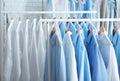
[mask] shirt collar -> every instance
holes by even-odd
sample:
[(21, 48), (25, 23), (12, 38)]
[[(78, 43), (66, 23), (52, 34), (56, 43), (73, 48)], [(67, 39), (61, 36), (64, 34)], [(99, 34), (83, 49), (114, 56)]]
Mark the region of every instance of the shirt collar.
[(50, 44), (55, 45), (55, 43), (56, 39), (55, 41), (57, 33), (56, 31), (53, 35), (51, 33), (50, 36)]

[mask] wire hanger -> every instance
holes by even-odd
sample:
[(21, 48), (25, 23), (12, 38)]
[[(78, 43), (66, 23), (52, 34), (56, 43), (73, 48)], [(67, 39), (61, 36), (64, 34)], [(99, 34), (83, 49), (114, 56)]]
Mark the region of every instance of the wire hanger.
[(21, 21), (21, 17), (19, 15), (18, 20), (19, 21)]

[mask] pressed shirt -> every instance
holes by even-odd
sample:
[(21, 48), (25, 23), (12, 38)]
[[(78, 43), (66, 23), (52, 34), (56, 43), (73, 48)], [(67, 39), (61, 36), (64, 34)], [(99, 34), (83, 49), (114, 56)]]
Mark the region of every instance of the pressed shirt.
[(119, 72), (119, 77), (120, 75), (120, 30), (117, 30), (114, 35), (112, 34), (110, 38), (112, 43), (115, 50), (117, 60)]
[(90, 67), (89, 64), (87, 52), (85, 47), (84, 44), (82, 36), (82, 30), (79, 30), (77, 33), (73, 43), (75, 48), (75, 53), (76, 59), (77, 67), (78, 81), (91, 81)]
[(108, 80), (106, 81), (119, 81), (119, 77), (118, 70), (117, 62), (114, 49), (112, 44), (109, 39), (106, 32), (102, 32), (100, 35), (99, 37), (98, 35), (98, 42), (100, 50), (101, 53), (105, 64), (107, 70)]
[(96, 38), (93, 33), (93, 32), (94, 31), (90, 32), (88, 36), (87, 35), (86, 46), (88, 54), (89, 61), (91, 74), (92, 81), (107, 81), (107, 73), (103, 59), (100, 52)]
[(72, 34), (69, 30), (65, 35), (63, 39), (63, 46), (65, 55), (66, 65), (66, 73), (67, 81), (78, 81), (77, 71), (76, 62), (75, 56), (75, 52), (71, 38), (71, 34)]
[(58, 31), (54, 32), (56, 33), (50, 35), (50, 75), (51, 81), (66, 81), (66, 71), (65, 58), (63, 49), (62, 44), (62, 39), (60, 39)]

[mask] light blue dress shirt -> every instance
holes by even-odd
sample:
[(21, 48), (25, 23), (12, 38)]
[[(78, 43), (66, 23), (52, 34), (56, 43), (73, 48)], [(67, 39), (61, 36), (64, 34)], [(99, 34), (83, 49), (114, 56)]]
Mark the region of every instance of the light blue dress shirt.
[[(85, 0), (86, 2), (84, 5), (84, 11), (90, 11), (91, 9), (91, 4), (92, 6), (91, 1), (92, 0)], [(84, 13), (82, 17), (84, 18), (89, 17), (90, 17), (90, 14), (88, 13)]]
[(66, 64), (66, 73), (67, 81), (78, 81), (77, 70), (76, 64), (75, 53), (74, 47), (71, 39), (71, 34), (72, 34), (69, 30), (66, 34), (65, 32), (65, 35), (63, 39), (63, 44), (65, 56)]
[(82, 30), (81, 30), (78, 32), (77, 33), (73, 43), (75, 48), (75, 53), (77, 65), (78, 81), (91, 81), (90, 67), (89, 64), (87, 52), (85, 47), (84, 44), (82, 36)]
[[(75, 0), (69, 0), (69, 7), (70, 11), (75, 11)], [(70, 15), (71, 18), (75, 17), (75, 14), (73, 13), (71, 14)]]
[(50, 38), (50, 76), (51, 80), (49, 81), (66, 81), (66, 71), (65, 60), (64, 53), (62, 45), (62, 38), (61, 40), (58, 34), (58, 31), (57, 31), (52, 35), (51, 33)]
[(117, 59), (116, 58), (114, 49), (112, 44), (109, 38), (108, 37), (106, 32), (101, 32), (100, 36), (99, 34), (98, 37), (98, 42), (100, 50), (101, 53), (106, 67), (107, 71), (108, 78), (107, 81), (119, 81), (119, 76), (118, 72)]
[(94, 35), (93, 31), (91, 32), (87, 35), (86, 46), (88, 54), (89, 61), (91, 74), (92, 80), (93, 81), (107, 81), (107, 73), (103, 59), (100, 52), (96, 38)]
[[(79, 11), (83, 11), (84, 9), (84, 5), (83, 0), (77, 0), (76, 5), (76, 10)], [(81, 16), (82, 18), (82, 13), (78, 13), (77, 16), (78, 20)]]
[(72, 22), (72, 24), (76, 27), (74, 28), (78, 28), (79, 24), (76, 22)]
[(93, 28), (93, 32), (96, 37), (97, 34), (97, 30), (94, 24), (93, 23), (88, 21), (88, 22), (85, 23), (87, 27), (88, 31), (92, 26)]
[(62, 39), (63, 39), (65, 32), (66, 27), (64, 23), (62, 22), (60, 22), (58, 23), (61, 34)]
[(85, 40), (84, 32), (81, 26), (76, 22), (72, 22), (76, 29), (79, 27), (80, 27), (81, 31), (81, 35), (84, 42)]
[(115, 32), (114, 37), (112, 34), (111, 38), (110, 38), (115, 50), (117, 60), (119, 72), (119, 77), (120, 75), (120, 30), (119, 30)]
[[(108, 0), (108, 7), (109, 11), (108, 9), (109, 13), (108, 11), (109, 18), (114, 18), (115, 12), (114, 13), (115, 5), (115, 0)], [(114, 24), (112, 23), (115, 23), (110, 21), (109, 23), (108, 34), (109, 35), (113, 34), (112, 33), (112, 29), (113, 31)]]
[(84, 36), (84, 41), (85, 43), (85, 39), (87, 38), (87, 33), (88, 29), (85, 23), (83, 22), (81, 22), (80, 25), (83, 30)]

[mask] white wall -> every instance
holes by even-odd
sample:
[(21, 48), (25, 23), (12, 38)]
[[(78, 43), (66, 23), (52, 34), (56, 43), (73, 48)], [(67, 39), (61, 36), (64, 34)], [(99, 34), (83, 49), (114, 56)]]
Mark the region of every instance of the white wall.
[[(6, 5), (4, 6), (6, 6), (5, 9), (6, 10), (34, 10), (32, 11), (38, 10), (42, 10), (42, 0), (8, 0), (4, 0)], [(44, 1), (46, 0), (43, 0)]]
[[(4, 0), (5, 4), (5, 10), (10, 11), (39, 11), (46, 10), (43, 8), (45, 8), (44, 4), (46, 3), (46, 0)], [(8, 17), (14, 17), (16, 20), (19, 16), (23, 15), (22, 16), (24, 15), (25, 17), (23, 18), (27, 17), (31, 17), (29, 18), (34, 17), (39, 17), (39, 19), (41, 15), (39, 13), (38, 15), (32, 14), (27, 15), (29, 14), (25, 15), (27, 14), (19, 14), (9, 15), (8, 13)]]

